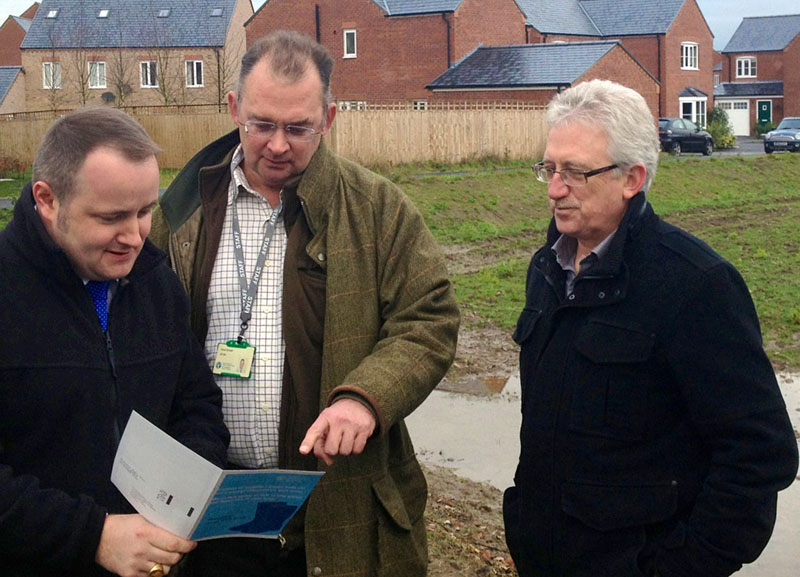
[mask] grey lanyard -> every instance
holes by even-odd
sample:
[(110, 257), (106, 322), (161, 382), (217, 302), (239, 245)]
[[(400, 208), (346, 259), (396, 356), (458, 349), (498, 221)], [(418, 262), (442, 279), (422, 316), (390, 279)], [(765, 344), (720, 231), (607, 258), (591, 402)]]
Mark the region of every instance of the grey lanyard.
[(273, 211), (267, 226), (252, 277), (248, 286), (245, 270), (245, 263), (239, 222), (237, 210), (237, 200), (233, 201), (232, 224), (234, 248), (241, 294), (241, 326), (237, 341), (241, 343), (251, 317), (252, 306), (258, 291), (259, 284), (271, 241), (275, 231), (277, 222), (283, 207), (281, 189), (280, 201)]

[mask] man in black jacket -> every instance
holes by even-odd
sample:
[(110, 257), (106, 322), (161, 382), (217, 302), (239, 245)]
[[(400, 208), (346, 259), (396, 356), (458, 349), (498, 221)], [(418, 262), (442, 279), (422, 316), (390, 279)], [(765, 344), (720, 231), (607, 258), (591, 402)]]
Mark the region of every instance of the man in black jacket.
[(771, 535), (776, 513), (777, 492), (791, 484), (798, 466), (797, 445), (775, 375), (762, 346), (759, 324), (747, 287), (737, 271), (700, 240), (658, 218), (646, 199), (658, 163), (659, 143), (654, 120), (644, 99), (632, 90), (607, 81), (589, 81), (558, 94), (548, 107), (549, 134), (543, 161), (534, 167), (537, 178), (547, 184), (553, 218), (546, 245), (533, 256), (527, 276), (526, 303), (513, 337), (521, 347), (522, 408), (521, 453), (514, 486), (505, 491), (504, 508), (508, 545), (522, 577), (634, 577), (659, 575), (667, 577), (724, 577), (757, 558)]
[(4, 576), (95, 575), (152, 576), (169, 570), (195, 544), (158, 528), (137, 515), (109, 480), (119, 437), (133, 409), (215, 464), (224, 465), (228, 436), (221, 414), (221, 396), (188, 324), (188, 304), (176, 277), (166, 265), (165, 255), (146, 240), (159, 188), (158, 148), (136, 122), (118, 110), (84, 109), (57, 120), (46, 133), (35, 158), (32, 182), (24, 188), (9, 226), (0, 234), (0, 532), (0, 557)]

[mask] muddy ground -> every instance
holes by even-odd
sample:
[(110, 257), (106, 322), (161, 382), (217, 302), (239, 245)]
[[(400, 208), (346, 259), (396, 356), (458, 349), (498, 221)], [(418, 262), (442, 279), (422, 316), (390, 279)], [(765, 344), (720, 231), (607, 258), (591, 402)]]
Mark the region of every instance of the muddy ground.
[[(502, 515), (502, 493), (494, 487), (456, 476), (451, 470), (433, 465), (424, 465), (429, 487), (429, 498), (426, 512), (429, 540), (429, 577), (470, 577), (517, 576), (506, 546)], [(467, 394), (486, 395), (497, 391), (516, 368), (518, 351), (510, 337), (511, 331), (490, 326), (477, 329), (467, 329), (462, 326), (459, 336), (458, 353), (453, 367), (439, 388), (445, 390)]]

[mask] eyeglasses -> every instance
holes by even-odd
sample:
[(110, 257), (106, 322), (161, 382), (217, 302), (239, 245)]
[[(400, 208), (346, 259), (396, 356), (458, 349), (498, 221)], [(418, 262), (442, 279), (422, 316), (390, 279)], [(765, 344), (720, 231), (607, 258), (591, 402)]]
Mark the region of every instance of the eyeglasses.
[(538, 181), (546, 183), (550, 183), (556, 173), (560, 174), (563, 183), (568, 186), (582, 186), (588, 184), (588, 178), (614, 169), (618, 168), (617, 164), (610, 165), (590, 171), (582, 171), (570, 169), (557, 170), (553, 167), (540, 162), (531, 167)]
[(253, 138), (266, 139), (272, 137), (280, 127), (282, 129), (286, 139), (291, 141), (306, 142), (311, 141), (317, 134), (321, 134), (321, 130), (303, 126), (289, 124), (285, 125), (280, 125), (269, 121), (249, 120), (244, 123), (238, 123), (243, 126), (247, 135)]

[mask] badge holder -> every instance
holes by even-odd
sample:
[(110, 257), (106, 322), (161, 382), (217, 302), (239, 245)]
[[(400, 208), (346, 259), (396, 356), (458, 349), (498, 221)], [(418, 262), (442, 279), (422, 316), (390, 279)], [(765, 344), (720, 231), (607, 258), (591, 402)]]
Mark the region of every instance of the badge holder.
[(212, 369), (213, 374), (241, 378), (250, 378), (254, 356), (256, 348), (245, 341), (241, 340), (231, 340), (218, 344), (216, 357)]

